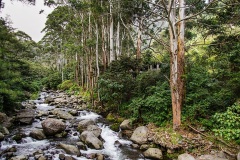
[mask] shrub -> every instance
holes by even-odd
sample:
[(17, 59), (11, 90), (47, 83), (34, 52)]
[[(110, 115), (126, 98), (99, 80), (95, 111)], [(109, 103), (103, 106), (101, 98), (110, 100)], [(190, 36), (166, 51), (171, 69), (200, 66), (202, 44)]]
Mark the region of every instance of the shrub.
[(57, 88), (65, 91), (70, 89), (74, 84), (75, 86), (74, 82), (70, 80), (67, 80), (65, 81), (60, 84), (59, 84)]
[(240, 105), (239, 103), (235, 103), (235, 104), (228, 108), (226, 112), (220, 113), (216, 113), (213, 117), (213, 118), (215, 122), (214, 128), (213, 130), (216, 136), (218, 136), (222, 137), (227, 140), (234, 140), (239, 141), (240, 139)]
[[(142, 97), (137, 97), (133, 99), (129, 105), (124, 107), (123, 110), (127, 110), (128, 112), (128, 116), (134, 119), (139, 121), (143, 121), (144, 123), (153, 122), (159, 126), (163, 124), (170, 119), (171, 115), (171, 98), (170, 94), (169, 85), (166, 81), (162, 83), (158, 82), (156, 86), (149, 87), (147, 92), (150, 94)], [(123, 116), (127, 116), (125, 111), (122, 112), (126, 115)]]
[(48, 77), (46, 77), (44, 78), (42, 83), (43, 83), (44, 86), (48, 89), (57, 89), (57, 87), (61, 82), (62, 81), (61, 78), (61, 74), (58, 72), (54, 72), (56, 73), (49, 74)]

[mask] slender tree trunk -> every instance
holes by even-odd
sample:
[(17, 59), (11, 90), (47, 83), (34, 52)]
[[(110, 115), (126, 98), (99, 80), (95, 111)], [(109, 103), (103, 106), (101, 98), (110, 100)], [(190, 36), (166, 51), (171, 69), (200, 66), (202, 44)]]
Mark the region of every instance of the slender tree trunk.
[(116, 58), (117, 60), (120, 55), (120, 1), (118, 1), (118, 17), (117, 30), (116, 45)]
[(137, 49), (136, 58), (139, 59), (141, 58), (141, 51), (142, 37), (142, 23), (143, 19), (142, 16), (139, 16), (139, 23), (138, 32), (137, 45)]
[(96, 24), (96, 62), (97, 76), (97, 80), (100, 74), (99, 67), (99, 55), (98, 51), (99, 39), (98, 26), (97, 21)]
[[(176, 1), (173, 2), (172, 7), (171, 5), (171, 1), (169, 1), (169, 6), (173, 8), (169, 8), (170, 13), (169, 22), (170, 44), (171, 54), (170, 69), (171, 67), (170, 74), (170, 78), (171, 94), (172, 100), (173, 122), (173, 127), (174, 129), (178, 129), (181, 124), (181, 111), (183, 103), (184, 95), (184, 64), (184, 56), (185, 52), (184, 47), (184, 31), (185, 27), (184, 25), (184, 21), (180, 21), (176, 27)], [(184, 19), (185, 15), (185, 4), (184, 0), (179, 0), (179, 20), (180, 20)]]
[(103, 17), (102, 18), (102, 53), (103, 51), (102, 58), (104, 70), (103, 68), (104, 72), (105, 71), (107, 67), (107, 56), (105, 46), (106, 46), (105, 42), (106, 44), (105, 35), (106, 37), (105, 32), (106, 34), (105, 30), (105, 27)]
[(115, 60), (114, 50), (114, 46), (113, 31), (113, 18), (112, 11), (113, 5), (112, 4), (112, 0), (109, 0), (110, 6), (110, 63)]
[(75, 81), (78, 85), (79, 83), (79, 76), (78, 78), (79, 74), (79, 64), (78, 55), (79, 54), (75, 53), (75, 59), (76, 63), (75, 70)]

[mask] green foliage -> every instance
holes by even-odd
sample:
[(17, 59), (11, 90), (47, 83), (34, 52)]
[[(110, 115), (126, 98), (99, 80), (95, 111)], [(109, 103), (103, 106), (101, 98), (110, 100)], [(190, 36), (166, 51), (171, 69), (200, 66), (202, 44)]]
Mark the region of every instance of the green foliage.
[(169, 85), (167, 82), (159, 82), (154, 86), (148, 87), (147, 94), (143, 95), (143, 97), (138, 97), (134, 98), (131, 102), (126, 108), (128, 110), (128, 114), (124, 112), (124, 114), (126, 114), (130, 117), (134, 119), (142, 121), (145, 123), (153, 122), (158, 125), (162, 125), (170, 119), (171, 115), (171, 98), (170, 94)]
[(57, 89), (58, 85), (60, 84), (62, 80), (61, 79), (61, 74), (58, 72), (54, 72), (56, 73), (49, 74), (47, 78), (46, 76), (42, 81), (42, 82), (45, 88), (46, 87), (48, 89)]
[(75, 86), (74, 82), (70, 80), (67, 80), (58, 85), (58, 89), (63, 90), (65, 91), (70, 89), (74, 84)]
[(229, 107), (228, 107), (227, 111), (226, 111), (222, 113), (216, 113), (213, 117), (215, 123), (214, 124), (214, 128), (213, 130), (216, 136), (218, 136), (222, 137), (227, 140), (234, 140), (239, 141), (240, 139), (240, 105), (239, 103), (235, 103), (233, 106)]
[(16, 108), (20, 102), (26, 99), (30, 98), (31, 94), (38, 91), (40, 87), (38, 79), (41, 75), (37, 75), (39, 70), (34, 70), (33, 64), (28, 61), (33, 59), (31, 59), (34, 54), (30, 51), (33, 51), (33, 47), (36, 47), (35, 44), (28, 35), (23, 32), (14, 33), (11, 28), (4, 20), (0, 19), (0, 78), (0, 111), (10, 112)]
[(135, 73), (138, 62), (135, 60), (128, 57), (121, 57), (121, 59), (112, 63), (110, 67), (107, 72), (106, 72), (101, 76), (99, 77), (98, 84), (99, 88), (98, 89), (100, 96), (102, 102), (109, 104), (108, 107), (113, 110), (117, 110), (122, 103), (128, 101), (132, 96), (134, 91), (135, 85), (135, 81), (134, 76), (137, 74)]
[(71, 94), (77, 94), (75, 95), (80, 94), (81, 91), (82, 93), (82, 91), (81, 87), (76, 84), (76, 83), (71, 80), (67, 80), (65, 81), (60, 84), (59, 84), (57, 88), (61, 90), (63, 90), (69, 92)]

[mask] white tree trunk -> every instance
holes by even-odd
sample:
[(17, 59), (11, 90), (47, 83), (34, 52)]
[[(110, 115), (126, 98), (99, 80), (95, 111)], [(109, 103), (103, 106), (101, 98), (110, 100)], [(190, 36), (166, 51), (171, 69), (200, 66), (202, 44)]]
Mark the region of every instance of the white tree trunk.
[[(184, 52), (185, 54), (184, 47), (184, 32), (185, 28), (184, 24), (185, 12), (185, 1), (183, 0), (171, 0), (173, 1), (169, 1), (169, 6), (168, 11), (170, 11), (169, 16), (169, 22), (170, 44), (171, 55), (170, 70), (170, 76), (171, 96), (172, 100), (173, 122), (173, 128), (176, 129), (181, 125), (181, 111), (183, 103), (184, 95), (184, 77), (183, 79), (184, 71)], [(176, 24), (176, 20), (177, 16), (176, 13), (177, 9), (176, 8), (176, 4), (178, 4), (179, 10), (178, 20), (178, 24)]]
[(115, 60), (114, 50), (114, 46), (113, 31), (113, 20), (112, 9), (113, 7), (112, 2), (113, 1), (109, 0), (110, 6), (110, 63)]
[(98, 26), (97, 21), (96, 23), (96, 64), (97, 74), (97, 78), (98, 78), (100, 74), (99, 67), (99, 52), (98, 51), (99, 39)]
[(116, 58), (117, 60), (120, 55), (120, 12), (119, 14), (120, 10), (120, 1), (118, 1), (118, 17), (117, 30), (116, 45)]

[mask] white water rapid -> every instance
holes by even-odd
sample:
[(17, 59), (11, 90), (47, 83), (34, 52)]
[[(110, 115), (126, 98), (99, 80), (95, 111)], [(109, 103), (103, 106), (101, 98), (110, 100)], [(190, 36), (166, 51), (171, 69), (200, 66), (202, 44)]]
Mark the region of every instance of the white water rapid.
[[(50, 159), (56, 160), (60, 160), (59, 158), (59, 154), (63, 154), (67, 155), (63, 150), (56, 147), (58, 143), (62, 142), (67, 144), (72, 142), (75, 143), (80, 141), (79, 134), (74, 127), (71, 127), (66, 138), (50, 138), (43, 140), (37, 140), (30, 137), (29, 134), (33, 128), (42, 128), (41, 124), (41, 120), (47, 117), (42, 117), (39, 119), (35, 119), (32, 125), (21, 126), (17, 126), (12, 130), (10, 135), (1, 142), (0, 151), (1, 154), (0, 157), (1, 160), (7, 160), (7, 158), (3, 156), (4, 151), (11, 147), (15, 147), (16, 151), (13, 155), (28, 155), (30, 160), (34, 160), (34, 156), (33, 154), (37, 151), (42, 150), (45, 156), (49, 154)], [(105, 156), (105, 160), (139, 160), (144, 159), (141, 153), (131, 147), (132, 142), (128, 140), (123, 139), (118, 136), (119, 133), (112, 131), (107, 124), (105, 124), (101, 121), (100, 123), (99, 119), (103, 119), (101, 116), (93, 112), (88, 111), (84, 110), (85, 111), (79, 111), (75, 119), (77, 121), (88, 119), (94, 120), (98, 126), (102, 131), (101, 136), (103, 140), (103, 149), (98, 150), (94, 149), (87, 148), (87, 150), (80, 150), (81, 153), (87, 155), (93, 153), (99, 153)], [(43, 92), (40, 96), (39, 100), (35, 100), (36, 106), (36, 111), (48, 112), (56, 107), (52, 106), (43, 103), (46, 96), (48, 96), (46, 92)], [(14, 135), (20, 132), (25, 132), (25, 137), (18, 141), (13, 140)], [(70, 155), (77, 160), (83, 160), (88, 159), (83, 156), (79, 157)], [(71, 122), (66, 120), (65, 122), (67, 125), (71, 125)], [(117, 142), (120, 143), (120, 146), (114, 144)]]

